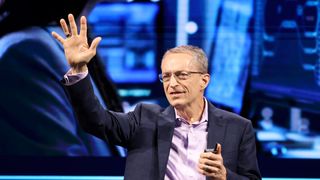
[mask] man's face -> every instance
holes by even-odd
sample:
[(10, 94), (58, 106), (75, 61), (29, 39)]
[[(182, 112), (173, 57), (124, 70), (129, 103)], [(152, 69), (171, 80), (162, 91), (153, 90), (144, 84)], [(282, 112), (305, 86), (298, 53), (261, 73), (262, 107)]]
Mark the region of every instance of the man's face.
[(199, 103), (203, 102), (203, 92), (208, 83), (210, 78), (208, 74), (202, 74), (199, 69), (199, 66), (192, 56), (188, 54), (184, 53), (172, 53), (166, 55), (162, 61), (161, 67), (162, 71), (163, 79), (164, 77), (163, 85), (166, 96), (168, 100), (171, 105), (177, 108), (182, 108), (190, 105), (193, 103)]

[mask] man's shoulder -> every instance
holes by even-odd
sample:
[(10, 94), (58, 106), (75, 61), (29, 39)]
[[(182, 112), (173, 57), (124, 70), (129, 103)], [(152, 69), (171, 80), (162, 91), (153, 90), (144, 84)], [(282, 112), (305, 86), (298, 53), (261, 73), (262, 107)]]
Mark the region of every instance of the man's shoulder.
[(44, 31), (42, 28), (34, 26), (35, 27), (30, 27), (13, 32), (7, 34), (0, 38), (0, 42), (4, 44), (1, 45), (11, 46), (15, 44), (18, 44), (22, 42), (34, 40), (35, 41), (40, 41), (45, 39), (40, 38), (44, 32)]
[[(0, 38), (0, 61), (7, 66), (15, 66), (24, 63), (23, 66), (18, 66), (26, 70), (39, 70), (33, 67), (37, 66), (41, 67), (42, 72), (46, 72), (53, 73), (53, 75), (60, 78), (67, 71), (69, 67), (65, 58), (63, 50), (59, 46), (57, 42), (52, 38), (50, 33), (43, 28), (39, 27), (31, 27), (7, 34)], [(44, 71), (44, 69), (50, 69), (50, 71)]]
[(44, 30), (43, 28), (37, 27), (30, 27), (25, 29), (24, 29), (14, 32), (9, 33), (4, 36), (0, 38), (0, 57), (5, 56), (5, 54), (10, 53), (16, 53), (16, 52), (18, 48), (20, 53), (25, 52), (25, 54), (30, 53), (30, 51), (32, 51), (36, 49), (39, 54), (43, 51), (43, 48), (49, 49), (51, 48), (52, 49), (53, 44), (51, 44), (51, 42), (48, 37), (50, 37), (49, 33)]
[(211, 111), (214, 115), (215, 116), (223, 120), (229, 122), (227, 123), (245, 124), (250, 123), (252, 122), (248, 119), (237, 114), (233, 112), (232, 112), (219, 108), (213, 106), (213, 108), (211, 108)]

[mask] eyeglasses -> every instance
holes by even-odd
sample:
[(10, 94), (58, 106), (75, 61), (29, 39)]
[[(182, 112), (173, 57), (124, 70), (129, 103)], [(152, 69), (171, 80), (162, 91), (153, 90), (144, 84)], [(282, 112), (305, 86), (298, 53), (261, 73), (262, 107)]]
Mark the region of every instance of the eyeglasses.
[(204, 74), (203, 72), (199, 72), (187, 71), (178, 71), (171, 73), (167, 73), (159, 74), (159, 79), (161, 83), (170, 81), (172, 75), (174, 75), (175, 79), (179, 81), (183, 80), (187, 80), (191, 75), (192, 74)]

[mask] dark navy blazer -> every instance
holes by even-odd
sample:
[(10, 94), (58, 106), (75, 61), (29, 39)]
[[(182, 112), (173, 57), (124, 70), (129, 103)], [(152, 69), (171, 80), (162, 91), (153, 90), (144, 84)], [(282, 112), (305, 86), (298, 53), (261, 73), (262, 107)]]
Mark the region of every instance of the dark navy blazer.
[[(125, 173), (125, 179), (139, 180), (144, 179), (150, 180), (157, 179), (164, 179), (175, 123), (175, 117), (174, 108), (170, 106), (164, 109), (157, 105), (147, 104), (139, 104), (132, 112), (126, 113), (118, 113), (104, 110), (95, 97), (90, 82), (90, 76), (87, 77), (74, 85), (66, 87), (70, 95), (71, 101), (75, 110), (80, 124), (87, 132), (106, 140), (112, 143), (126, 147), (128, 151)], [(227, 179), (261, 179), (256, 157), (256, 149), (254, 131), (250, 121), (232, 113), (219, 109), (208, 103), (208, 132), (207, 147), (212, 149), (217, 142), (222, 145), (222, 155), (227, 172)]]

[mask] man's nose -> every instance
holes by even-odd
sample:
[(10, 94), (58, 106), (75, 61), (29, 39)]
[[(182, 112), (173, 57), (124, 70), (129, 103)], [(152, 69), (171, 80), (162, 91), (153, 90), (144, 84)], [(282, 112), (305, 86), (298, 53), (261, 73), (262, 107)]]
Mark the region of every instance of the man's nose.
[(174, 74), (172, 74), (169, 81), (169, 85), (173, 87), (178, 85), (178, 80), (177, 82), (176, 78)]

